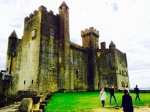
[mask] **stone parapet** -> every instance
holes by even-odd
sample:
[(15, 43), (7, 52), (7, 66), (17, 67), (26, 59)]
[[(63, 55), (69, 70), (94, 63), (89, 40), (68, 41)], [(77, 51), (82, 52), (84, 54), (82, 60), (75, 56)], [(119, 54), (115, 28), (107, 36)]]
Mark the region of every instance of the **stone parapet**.
[(35, 15), (36, 17), (38, 13), (39, 15), (39, 12), (44, 12), (51, 15), (56, 16), (58, 16), (58, 14), (54, 15), (53, 11), (49, 10), (51, 11), (47, 11), (47, 8), (45, 6), (41, 5), (38, 9), (39, 10), (34, 10), (34, 12), (29, 14), (29, 16), (25, 17), (24, 20), (26, 22), (33, 18)]
[(99, 31), (95, 29), (92, 27), (88, 28), (90, 29), (86, 29), (83, 31), (81, 31), (81, 36), (84, 37), (87, 35), (92, 34), (97, 37), (99, 37)]

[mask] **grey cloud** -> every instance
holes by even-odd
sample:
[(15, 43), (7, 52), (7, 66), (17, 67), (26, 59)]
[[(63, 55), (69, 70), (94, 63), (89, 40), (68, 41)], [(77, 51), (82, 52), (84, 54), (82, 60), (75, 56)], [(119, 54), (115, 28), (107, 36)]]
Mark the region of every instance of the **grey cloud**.
[(128, 59), (128, 63), (129, 67), (128, 65), (129, 70), (137, 70), (148, 69), (150, 66), (150, 61), (146, 59), (142, 59), (138, 60), (138, 57), (133, 58), (135, 59)]
[(20, 24), (10, 24), (8, 25), (14, 28), (22, 28), (22, 25)]
[(118, 4), (116, 3), (107, 3), (106, 1), (105, 5), (107, 6), (111, 6), (113, 9), (113, 11), (118, 11)]
[(150, 49), (150, 43), (149, 45), (150, 41), (150, 37), (147, 37), (147, 39), (145, 39), (141, 41), (140, 40), (139, 46), (141, 46), (145, 49)]
[(118, 7), (117, 3), (114, 3), (113, 6), (114, 11), (118, 11)]
[(3, 0), (0, 2), (6, 5), (9, 5), (15, 2), (13, 1), (15, 0)]

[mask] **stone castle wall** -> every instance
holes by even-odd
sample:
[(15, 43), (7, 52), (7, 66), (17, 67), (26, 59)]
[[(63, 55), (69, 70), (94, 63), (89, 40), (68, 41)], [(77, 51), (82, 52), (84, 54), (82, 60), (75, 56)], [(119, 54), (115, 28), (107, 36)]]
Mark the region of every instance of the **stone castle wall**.
[(58, 91), (58, 57), (58, 43), (57, 41), (59, 36), (58, 27), (58, 17), (57, 15), (55, 16), (52, 11), (48, 12), (45, 7), (42, 7), (41, 22), (41, 33), (40, 50), (39, 67), (39, 90), (40, 92), (45, 91)]
[(41, 10), (39, 9), (38, 11), (34, 11), (34, 14), (30, 14), (28, 18), (27, 16), (24, 20), (24, 33), (22, 39), (22, 46), (21, 44), (22, 49), (22, 53), (20, 69), (21, 69), (19, 75), (18, 89), (21, 90), (28, 90), (37, 91), (38, 89), (38, 84), (37, 86), (38, 81), (39, 67), (40, 45), (41, 35), (41, 28), (40, 30), (41, 24)]
[[(20, 90), (29, 90), (36, 91), (40, 93), (51, 92), (62, 90), (72, 91), (77, 90), (97, 90), (103, 87), (107, 88), (113, 85), (117, 88), (123, 89), (123, 81), (125, 85), (129, 84), (129, 77), (124, 73), (128, 74), (127, 66), (127, 62), (126, 55), (114, 47), (116, 45), (112, 45), (109, 49), (106, 49), (105, 43), (101, 43), (101, 50), (99, 47), (99, 31), (98, 31), (92, 27), (81, 32), (82, 42), (82, 46), (74, 43), (70, 42), (69, 21), (69, 8), (63, 4), (59, 7), (59, 15), (54, 15), (52, 11), (47, 11), (46, 7), (40, 5), (39, 9), (34, 11), (34, 13), (25, 18), (24, 23), (24, 32), (23, 36), (18, 45), (16, 50), (16, 54), (13, 58), (12, 63), (8, 60), (7, 60), (6, 67), (10, 72), (10, 65), (12, 66), (11, 73), (13, 77), (12, 83), (14, 86), (13, 90), (10, 86), (9, 90), (11, 90), (10, 93), (14, 93)], [(8, 45), (8, 52), (12, 48)], [(7, 54), (7, 58), (9, 58), (9, 54)]]

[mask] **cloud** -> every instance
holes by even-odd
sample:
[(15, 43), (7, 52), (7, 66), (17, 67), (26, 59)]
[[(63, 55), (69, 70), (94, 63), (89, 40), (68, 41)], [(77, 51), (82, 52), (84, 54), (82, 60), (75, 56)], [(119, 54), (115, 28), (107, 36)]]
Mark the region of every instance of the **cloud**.
[(22, 28), (22, 25), (20, 24), (9, 24), (10, 27), (17, 28)]
[(140, 89), (141, 88), (149, 87), (149, 83), (150, 75), (149, 76), (150, 70), (148, 69), (143, 69), (142, 72), (139, 68), (139, 71), (137, 68), (136, 70), (130, 71), (130, 81), (131, 87), (135, 87), (135, 85), (139, 85)]

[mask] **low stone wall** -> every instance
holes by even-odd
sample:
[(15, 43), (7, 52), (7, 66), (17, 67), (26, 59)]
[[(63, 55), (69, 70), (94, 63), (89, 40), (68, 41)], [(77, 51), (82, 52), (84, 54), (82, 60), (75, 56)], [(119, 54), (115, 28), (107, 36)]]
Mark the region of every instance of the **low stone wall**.
[(23, 100), (22, 100), (20, 105), (18, 109), (19, 109), (19, 112), (44, 112), (45, 110), (45, 106), (46, 108), (47, 103), (50, 99), (52, 97), (52, 93), (48, 93), (50, 94), (42, 95), (36, 95), (36, 94), (31, 98), (23, 98)]
[(33, 100), (30, 98), (24, 98), (21, 103), (18, 109), (19, 111), (20, 112), (33, 112)]

